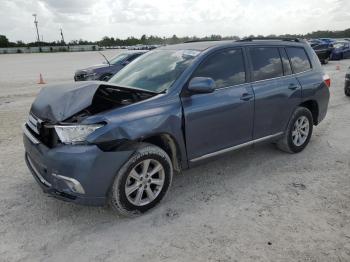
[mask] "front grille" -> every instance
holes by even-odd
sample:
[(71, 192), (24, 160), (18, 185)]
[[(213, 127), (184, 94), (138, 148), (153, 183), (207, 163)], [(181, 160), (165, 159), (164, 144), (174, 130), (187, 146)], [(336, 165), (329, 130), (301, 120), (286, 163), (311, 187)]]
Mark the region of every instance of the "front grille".
[(40, 133), (40, 131), (39, 131), (41, 127), (41, 125), (43, 121), (38, 118), (32, 114), (31, 113), (28, 117), (26, 124), (27, 122), (27, 124), (33, 132), (35, 132), (38, 136)]
[(54, 127), (49, 125), (31, 113), (28, 118), (27, 125), (28, 129), (30, 130), (32, 135), (42, 143), (48, 147), (51, 148), (57, 145), (58, 141), (58, 137), (54, 129)]

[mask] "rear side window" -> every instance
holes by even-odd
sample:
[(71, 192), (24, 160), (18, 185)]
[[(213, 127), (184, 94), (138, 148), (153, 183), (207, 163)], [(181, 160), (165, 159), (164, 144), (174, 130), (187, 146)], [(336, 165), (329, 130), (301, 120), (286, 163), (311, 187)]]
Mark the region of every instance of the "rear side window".
[(250, 54), (252, 63), (253, 71), (253, 80), (255, 81), (268, 79), (283, 76), (283, 71), (281, 59), (278, 48), (272, 47), (254, 47), (250, 49)]
[(243, 55), (241, 49), (232, 49), (220, 51), (214, 54), (209, 57), (201, 64), (199, 66), (195, 72), (192, 77), (209, 77), (213, 79), (216, 83), (216, 87), (219, 88), (231, 86), (244, 83), (246, 82), (246, 76)]
[(282, 61), (284, 71), (284, 75), (291, 75), (292, 73), (292, 71), (289, 59), (288, 58), (288, 57), (284, 48), (279, 48)]
[(292, 66), (294, 71), (294, 73), (298, 73), (306, 71), (310, 69), (311, 69), (311, 65), (307, 55), (304, 49), (304, 48), (293, 47), (290, 47), (286, 48), (287, 53), (291, 61)]

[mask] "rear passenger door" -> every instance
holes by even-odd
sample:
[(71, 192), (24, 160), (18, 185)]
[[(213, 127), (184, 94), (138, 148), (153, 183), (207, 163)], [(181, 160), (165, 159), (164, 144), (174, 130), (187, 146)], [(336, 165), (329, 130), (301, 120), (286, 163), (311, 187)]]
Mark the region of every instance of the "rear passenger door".
[(182, 96), (182, 101), (185, 120), (185, 133), (188, 158), (193, 162), (202, 156), (213, 153), (240, 144), (251, 141), (253, 128), (254, 96), (250, 84), (247, 80), (244, 53), (241, 48), (230, 48), (215, 52), (207, 57), (197, 68), (191, 77), (211, 77), (216, 83), (216, 89), (213, 93), (205, 94), (195, 94)]
[(272, 135), (277, 135), (285, 130), (291, 115), (297, 105), (301, 103), (301, 86), (293, 74), (289, 59), (284, 48), (278, 47), (249, 47), (249, 53), (252, 75), (252, 85), (255, 95), (255, 103), (254, 126), (253, 138), (257, 139)]

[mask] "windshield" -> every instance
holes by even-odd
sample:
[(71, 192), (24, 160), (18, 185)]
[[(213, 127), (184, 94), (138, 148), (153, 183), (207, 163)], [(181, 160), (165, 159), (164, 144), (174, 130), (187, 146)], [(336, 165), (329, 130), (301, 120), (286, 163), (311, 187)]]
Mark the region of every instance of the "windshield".
[(112, 64), (116, 64), (120, 62), (126, 58), (129, 54), (125, 53), (121, 53), (123, 54), (120, 54), (114, 57), (109, 61), (111, 65)]
[(198, 51), (190, 50), (155, 50), (143, 55), (117, 73), (109, 82), (111, 82), (118, 85), (137, 88), (155, 92), (161, 92), (170, 88), (173, 83), (180, 75), (191, 63), (193, 60), (199, 53)]

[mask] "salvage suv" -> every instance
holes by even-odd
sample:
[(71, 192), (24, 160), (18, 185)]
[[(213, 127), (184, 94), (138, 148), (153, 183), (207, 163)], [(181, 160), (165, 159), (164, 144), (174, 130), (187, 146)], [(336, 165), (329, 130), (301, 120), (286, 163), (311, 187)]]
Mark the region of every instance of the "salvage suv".
[(314, 125), (318, 125), (324, 118), (328, 108), (330, 79), (323, 71), (315, 53), (307, 43), (298, 39), (247, 39), (239, 41), (217, 41), (195, 42), (166, 46), (145, 54), (124, 68), (107, 82), (80, 82), (43, 88), (33, 103), (24, 130), (25, 160), (32, 174), (44, 191), (60, 199), (87, 205), (103, 205), (108, 203), (123, 215), (134, 215), (142, 213), (155, 206), (168, 192), (174, 173), (198, 164), (218, 155), (260, 142), (266, 141), (276, 143), (279, 148), (289, 153), (298, 153), (306, 147), (311, 137)]

